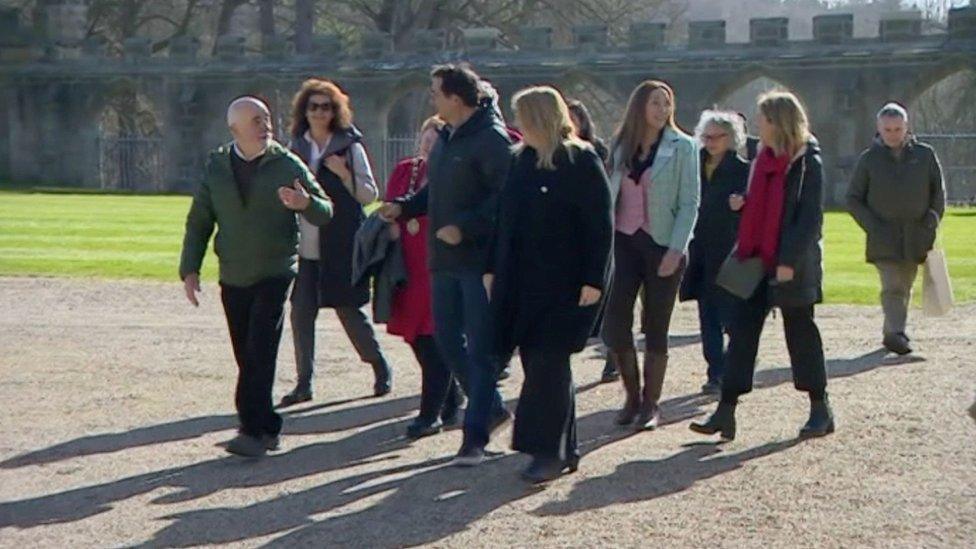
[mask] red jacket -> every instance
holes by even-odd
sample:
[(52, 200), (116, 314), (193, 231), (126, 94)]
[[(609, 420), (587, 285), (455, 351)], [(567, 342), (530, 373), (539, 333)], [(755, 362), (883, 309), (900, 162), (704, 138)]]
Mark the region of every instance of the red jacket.
[[(434, 327), (431, 302), (431, 286), (427, 260), (428, 255), (427, 240), (428, 220), (425, 215), (412, 221), (399, 221), (400, 236), (408, 278), (407, 284), (395, 293), (393, 300), (391, 316), (386, 328), (390, 334), (402, 336), (407, 343), (412, 343), (418, 336), (433, 335)], [(426, 174), (426, 162), (421, 159), (407, 158), (399, 162), (395, 167), (387, 184), (385, 200), (390, 202), (394, 199), (417, 191), (427, 183)], [(412, 235), (408, 227), (416, 229)]]

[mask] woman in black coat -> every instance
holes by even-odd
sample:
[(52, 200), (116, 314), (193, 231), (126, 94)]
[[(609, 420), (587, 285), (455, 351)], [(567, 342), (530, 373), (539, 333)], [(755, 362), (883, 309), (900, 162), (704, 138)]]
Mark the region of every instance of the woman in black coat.
[(329, 224), (320, 228), (312, 226), (300, 216), (299, 266), (291, 297), (291, 316), (298, 378), (295, 388), (281, 399), (281, 405), (286, 406), (312, 400), (316, 325), (319, 309), (332, 307), (362, 362), (370, 364), (374, 373), (373, 391), (375, 396), (387, 395), (392, 389), (392, 371), (379, 346), (372, 324), (361, 308), (369, 301), (370, 292), (366, 281), (352, 285), (352, 259), (355, 234), (365, 219), (363, 205), (373, 202), (378, 194), (361, 135), (352, 123), (353, 114), (348, 96), (334, 83), (318, 79), (305, 80), (293, 101), (291, 150), (308, 165), (333, 203), (334, 215)]
[(822, 301), (822, 276), (823, 170), (819, 146), (808, 130), (807, 117), (798, 99), (790, 92), (769, 92), (759, 98), (761, 145), (753, 164), (734, 255), (741, 260), (759, 258), (767, 273), (749, 298), (737, 302), (733, 316), (727, 362), (718, 409), (705, 423), (691, 423), (691, 430), (706, 434), (720, 433), (724, 439), (734, 439), (736, 426), (734, 414), (739, 395), (751, 392), (758, 346), (765, 320), (772, 306), (781, 310), (795, 388), (808, 394), (810, 401), (810, 418), (800, 430), (800, 437), (822, 436), (834, 432), (834, 418), (827, 399), (827, 379), (822, 339), (814, 318), (814, 305)]
[(701, 387), (704, 394), (719, 394), (725, 367), (725, 335), (730, 327), (734, 297), (714, 283), (720, 267), (735, 243), (739, 222), (739, 212), (730, 205), (730, 197), (744, 195), (750, 166), (736, 151), (745, 141), (745, 130), (736, 112), (706, 110), (702, 114), (695, 133), (701, 144), (701, 200), (693, 238), (689, 248), (689, 263), (683, 278), (679, 296), (682, 301), (697, 300), (703, 353), (707, 366), (707, 382)]
[(570, 366), (571, 355), (582, 350), (592, 329), (606, 282), (612, 237), (612, 226), (608, 180), (601, 161), (591, 146), (575, 137), (565, 102), (557, 90), (547, 86), (525, 89), (515, 96), (513, 104), (524, 140), (518, 149), (502, 193), (500, 222), (493, 246), (493, 261), (485, 280), (491, 298), (499, 353), (504, 354), (519, 346), (525, 377), (515, 417), (513, 448), (534, 457), (522, 476), (532, 482), (544, 482), (576, 469), (579, 458), (576, 439), (574, 388)]

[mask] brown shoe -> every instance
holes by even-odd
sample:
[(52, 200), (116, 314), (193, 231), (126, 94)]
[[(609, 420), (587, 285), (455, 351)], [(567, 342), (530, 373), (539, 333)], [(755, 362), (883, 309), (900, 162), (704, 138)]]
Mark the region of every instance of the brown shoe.
[(641, 405), (637, 422), (638, 429), (647, 430), (654, 430), (660, 425), (660, 409), (658, 405), (661, 395), (668, 362), (668, 355), (648, 352), (645, 356), (643, 375), (643, 389), (641, 397)]
[(617, 366), (625, 391), (626, 399), (622, 408), (618, 413), (615, 419), (616, 425), (630, 425), (637, 416), (641, 404), (639, 376), (637, 366), (637, 355), (635, 349), (631, 348), (623, 351), (611, 351), (611, 358)]

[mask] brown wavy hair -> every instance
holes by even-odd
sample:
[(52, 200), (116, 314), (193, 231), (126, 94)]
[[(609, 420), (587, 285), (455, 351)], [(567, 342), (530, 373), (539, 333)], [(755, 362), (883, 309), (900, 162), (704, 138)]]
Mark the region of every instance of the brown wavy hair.
[(292, 114), (290, 128), (290, 133), (293, 138), (301, 138), (310, 127), (306, 116), (307, 104), (312, 95), (324, 95), (330, 98), (333, 105), (333, 119), (329, 129), (336, 131), (347, 129), (352, 126), (353, 118), (353, 112), (351, 108), (349, 96), (335, 83), (325, 79), (311, 78), (304, 81), (292, 101)]
[(621, 157), (613, 160), (618, 165), (622, 164), (629, 169), (638, 150), (647, 127), (646, 116), (646, 106), (653, 91), (661, 89), (667, 95), (671, 102), (671, 111), (666, 125), (680, 134), (684, 134), (675, 121), (675, 113), (677, 109), (675, 93), (671, 86), (664, 81), (656, 80), (647, 80), (638, 85), (632, 93), (628, 101), (624, 116), (614, 136), (614, 149), (621, 153)]

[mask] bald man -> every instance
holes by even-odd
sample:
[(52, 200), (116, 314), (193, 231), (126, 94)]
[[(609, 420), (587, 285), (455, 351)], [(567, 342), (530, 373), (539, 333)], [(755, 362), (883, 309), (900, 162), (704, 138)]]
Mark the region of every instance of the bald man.
[(234, 141), (217, 149), (209, 155), (203, 179), (194, 197), (187, 219), (179, 272), (187, 299), (194, 307), (199, 305), (199, 271), (211, 236), (216, 225), (215, 252), (218, 258), (221, 296), (238, 370), (235, 402), (240, 423), (238, 435), (225, 446), (228, 452), (249, 457), (258, 457), (279, 448), (282, 419), (273, 409), (272, 394), (277, 354), (283, 323), (283, 309), (288, 289), (297, 272), (298, 212), (315, 225), (325, 225), (332, 218), (332, 205), (304, 163), (288, 150), (272, 140), (272, 124), (268, 105), (254, 97), (242, 97), (232, 102), (227, 111), (227, 122)]

